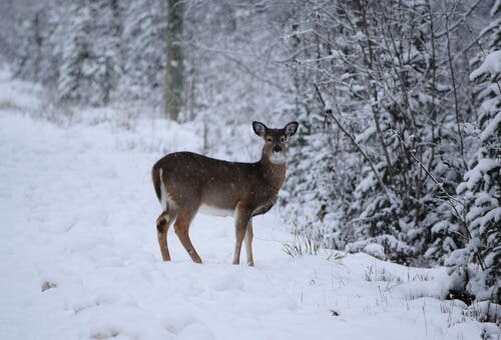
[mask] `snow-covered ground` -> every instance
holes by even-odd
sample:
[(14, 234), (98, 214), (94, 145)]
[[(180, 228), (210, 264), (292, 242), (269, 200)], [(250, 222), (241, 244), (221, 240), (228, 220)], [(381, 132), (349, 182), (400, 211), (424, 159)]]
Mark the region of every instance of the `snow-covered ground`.
[(493, 324), (481, 324), (472, 317), (461, 301), (442, 301), (448, 289), (445, 268), (423, 269), (409, 268), (381, 261), (364, 254), (353, 255), (321, 250), (317, 256), (308, 255), (291, 257), (283, 251), (283, 245), (295, 242), (274, 208), (267, 215), (255, 219), (254, 268), (231, 265), (234, 238), (233, 219), (199, 215), (191, 226), (192, 241), (205, 262), (201, 266), (192, 263), (171, 229), (168, 237), (173, 262), (162, 262), (157, 244), (155, 220), (160, 211), (150, 179), (150, 167), (166, 150), (201, 150), (202, 140), (195, 125), (179, 125), (161, 120), (133, 115), (133, 123), (109, 118), (121, 113), (106, 109), (77, 112), (62, 122), (34, 118), (37, 113), (50, 117), (44, 110), (55, 110), (39, 101), (41, 90), (29, 84), (10, 80), (5, 69), (0, 76), (0, 339), (241, 339), (303, 339), (479, 339), (484, 332), (499, 340), (499, 329)]

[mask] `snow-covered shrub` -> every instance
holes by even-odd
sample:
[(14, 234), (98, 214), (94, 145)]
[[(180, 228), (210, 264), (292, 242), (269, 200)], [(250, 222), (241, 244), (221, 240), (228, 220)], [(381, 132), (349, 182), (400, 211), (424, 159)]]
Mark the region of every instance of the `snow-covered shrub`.
[(457, 233), (457, 221), (450, 207), (449, 196), (453, 195), (465, 168), (463, 138), (458, 129), (459, 119), (453, 107), (464, 104), (451, 95), (451, 83), (445, 37), (434, 39), (435, 32), (429, 20), (438, 20), (428, 3), (417, 1), (410, 5), (397, 1), (381, 3), (373, 2), (365, 4), (340, 0), (319, 5), (320, 11), (307, 11), (305, 3), (297, 3), (299, 13), (287, 35), (292, 57), (288, 64), (294, 79), (298, 99), (296, 104), (303, 113), (299, 118), (306, 128), (302, 137), (301, 154), (291, 161), (291, 176), (304, 176), (301, 180), (289, 181), (285, 189), (291, 193), (286, 215), (295, 216), (291, 211), (306, 208), (312, 213), (297, 222), (300, 229), (311, 235), (314, 229), (326, 245), (358, 251), (371, 248), (370, 243), (381, 245), (387, 258), (401, 262), (441, 261), (449, 252), (463, 246), (463, 241)]
[(281, 213), (294, 227), (293, 231), (297, 232), (310, 239), (321, 242), (328, 248), (339, 247), (336, 243), (341, 236), (333, 234), (332, 226), (339, 218), (333, 210), (332, 204), (335, 200), (336, 193), (342, 191), (335, 187), (334, 153), (330, 146), (330, 137), (326, 129), (323, 116), (305, 112), (299, 115), (300, 130), (289, 146), (290, 160), (288, 166), (288, 175), (287, 184), (280, 194), (280, 201), (283, 206)]

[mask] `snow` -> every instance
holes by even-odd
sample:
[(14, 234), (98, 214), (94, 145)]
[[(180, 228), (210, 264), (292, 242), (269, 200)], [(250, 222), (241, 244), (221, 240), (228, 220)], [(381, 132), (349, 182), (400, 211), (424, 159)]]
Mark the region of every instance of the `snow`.
[(501, 50), (495, 51), (488, 54), (482, 64), (475, 70), (470, 74), (470, 80), (474, 80), (480, 76), (484, 74), (490, 74), (494, 75), (501, 72)]
[(496, 0), (494, 4), (491, 9), (490, 14), (492, 16), (494, 16), (500, 9), (501, 11), (501, 0)]
[[(489, 122), (487, 126), (485, 127), (481, 133), (480, 138), (481, 141), (486, 141), (490, 138), (493, 138), (500, 127), (501, 125), (501, 111), (500, 111), (496, 113), (496, 115)], [(488, 99), (485, 103), (486, 104), (492, 104), (490, 103), (495, 101), (494, 100), (490, 101)], [(486, 113), (487, 112), (488, 108), (485, 108)]]
[(465, 173), (464, 177), (465, 181), (460, 184), (457, 189), (458, 193), (463, 191), (466, 188), (471, 190), (477, 185), (479, 181), (483, 179), (485, 174), (499, 167), (499, 163), (492, 159), (488, 158), (479, 159), (477, 165), (472, 169)]
[(38, 100), (38, 96), (41, 90), (39, 87), (29, 83), (21, 81), (9, 79), (10, 73), (8, 68), (2, 67), (0, 66), (0, 84), (1, 88), (0, 95), (0, 109), (5, 110), (7, 109), (20, 111), (28, 109), (33, 110), (40, 106), (40, 101)]
[(374, 243), (370, 243), (364, 247), (363, 252), (371, 255), (375, 257), (380, 259), (384, 259), (386, 258), (384, 250), (384, 248), (382, 245)]
[[(109, 123), (113, 116), (108, 109), (83, 112), (68, 126), (33, 118), (39, 108), (36, 97), (28, 100), (36, 91), (27, 84), (12, 83), (3, 72), (0, 81), (0, 261), (0, 339), (7, 339), (243, 339), (401, 339), (404, 333), (406, 339), (478, 339), (485, 326), (462, 313), (466, 307), (460, 301), (443, 301), (450, 284), (444, 268), (410, 268), (379, 260), (365, 254), (347, 254), (323, 250), (316, 256), (287, 256), (282, 250), (283, 245), (293, 239), (274, 208), (271, 212), (254, 220), (254, 255), (257, 267), (231, 265), (234, 238), (233, 219), (198, 215), (192, 225), (192, 240), (205, 263), (201, 265), (193, 264), (172, 231), (168, 234), (172, 262), (162, 262), (156, 239), (155, 219), (161, 211), (150, 180), (150, 167), (164, 152), (184, 149), (200, 152), (202, 142), (195, 126), (136, 117), (130, 126)], [(488, 333), (494, 336), (500, 329), (494, 324), (488, 324)], [(103, 112), (110, 114), (109, 119), (95, 120)]]

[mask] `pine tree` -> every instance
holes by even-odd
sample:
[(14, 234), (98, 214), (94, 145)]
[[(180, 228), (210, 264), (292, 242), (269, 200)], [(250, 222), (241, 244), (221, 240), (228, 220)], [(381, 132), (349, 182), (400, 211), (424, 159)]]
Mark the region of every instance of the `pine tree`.
[(182, 45), (184, 26), (184, 2), (179, 0), (167, 0), (168, 4), (167, 32), (166, 61), (167, 59), (165, 78), (164, 98), (165, 106), (165, 113), (173, 120), (178, 120), (180, 114), (184, 103), (183, 92), (185, 80), (184, 67), (184, 51)]
[(60, 43), (61, 24), (60, 20), (61, 16), (60, 14), (62, 9), (56, 6), (46, 10), (45, 23), (45, 27), (42, 32), (44, 37), (42, 48), (42, 57), (40, 67), (41, 72), (40, 75), (40, 81), (49, 88), (56, 88), (59, 75), (59, 67), (62, 57)]
[[(292, 11), (294, 20), (288, 30), (287, 48), (294, 57), (286, 63), (292, 75), (295, 97), (295, 113), (301, 127), (297, 137), (291, 142), (290, 149), (291, 158), (288, 165), (288, 178), (281, 199), (284, 208), (282, 212), (286, 219), (291, 220), (295, 230), (309, 239), (320, 242), (327, 248), (343, 248), (346, 242), (344, 231), (339, 225), (350, 199), (349, 193), (353, 188), (352, 179), (356, 172), (347, 170), (353, 162), (352, 154), (345, 152), (346, 140), (324, 111), (325, 107), (320, 103), (315, 87), (324, 81), (318, 70), (324, 67), (335, 67), (338, 72), (348, 72), (345, 66), (333, 59), (324, 62), (320, 61), (323, 57), (330, 58), (334, 47), (320, 37), (326, 37), (331, 27), (322, 27), (327, 15), (319, 13), (308, 15), (308, 5), (300, 0), (294, 4)], [(302, 60), (318, 60), (307, 64)], [(313, 32), (310, 34), (301, 34), (309, 31)], [(337, 30), (333, 30), (333, 34), (338, 34)], [(342, 96), (350, 96), (344, 92)]]
[(36, 11), (32, 17), (21, 21), (20, 26), (17, 30), (21, 32), (22, 39), (20, 48), (16, 52), (16, 57), (13, 66), (14, 76), (24, 79), (38, 82), (41, 80), (42, 48), (45, 41), (43, 22), (43, 11)]
[(90, 8), (87, 7), (83, 1), (71, 3), (68, 9), (68, 13), (73, 19), (71, 23), (67, 23), (62, 29), (66, 37), (63, 46), (62, 53), (62, 62), (60, 66), (57, 88), (58, 97), (60, 101), (82, 101), (87, 95), (83, 88), (86, 75), (84, 69), (87, 60), (91, 58), (91, 50), (89, 33), (92, 19)]
[(463, 212), (468, 230), (467, 234), (468, 242), (466, 247), (453, 252), (447, 261), (447, 265), (451, 267), (451, 274), (456, 281), (456, 291), (466, 291), (478, 300), (489, 300), (501, 304), (501, 227), (501, 87), (501, 33), (500, 18), (494, 17), (501, 13), (501, 2), (497, 1), (491, 12), (494, 19), (490, 25), (484, 30), (483, 34), (489, 34), (488, 53), (484, 58), (476, 58), (474, 62), (479, 59), (483, 59), (481, 63), (470, 75), (470, 79), (477, 84), (475, 96), (480, 106), (479, 113), (480, 145), (475, 158), (470, 165), (470, 169), (464, 176), (464, 181), (458, 186), (457, 191), (465, 202)]
[(121, 33), (120, 15), (117, 0), (80, 0), (69, 5), (68, 13), (72, 16), (72, 21), (67, 21), (62, 28), (65, 35), (64, 47), (62, 51), (62, 61), (59, 73), (58, 88), (58, 95), (61, 100), (99, 105), (106, 104), (110, 99), (112, 92), (117, 86), (118, 78), (121, 73), (120, 66), (120, 45), (119, 40)]
[[(294, 230), (309, 239), (323, 243), (327, 247), (332, 248), (338, 246), (336, 243), (339, 238), (334, 235), (336, 228), (332, 228), (332, 222), (339, 219), (333, 216), (331, 203), (336, 192), (333, 179), (334, 173), (332, 166), (334, 154), (332, 148), (328, 147), (331, 138), (326, 127), (324, 117), (318, 114), (304, 112), (297, 117), (301, 127), (297, 136), (290, 146), (290, 152), (293, 156), (288, 165), (289, 171), (287, 184), (280, 196), (280, 200), (284, 207), (282, 211), (283, 216), (292, 222)], [(303, 155), (308, 155), (307, 159)], [(305, 172), (309, 175), (304, 176)]]
[(124, 14), (123, 35), (122, 33), (124, 57), (123, 64), (125, 80), (121, 85), (121, 90), (125, 92), (130, 92), (140, 94), (150, 94), (155, 89), (160, 90), (164, 81), (165, 67), (165, 50), (166, 44), (165, 39), (167, 23), (166, 22), (166, 11), (164, 1), (158, 0), (132, 0), (123, 10)]

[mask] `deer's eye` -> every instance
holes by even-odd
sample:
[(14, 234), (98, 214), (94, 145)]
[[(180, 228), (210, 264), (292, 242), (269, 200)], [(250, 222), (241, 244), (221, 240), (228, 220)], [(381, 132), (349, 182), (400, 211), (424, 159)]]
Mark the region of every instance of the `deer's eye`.
[(286, 140), (287, 139), (283, 136), (281, 136), (280, 140), (283, 144)]
[(267, 137), (266, 140), (268, 142), (272, 142), (272, 138), (271, 137)]

